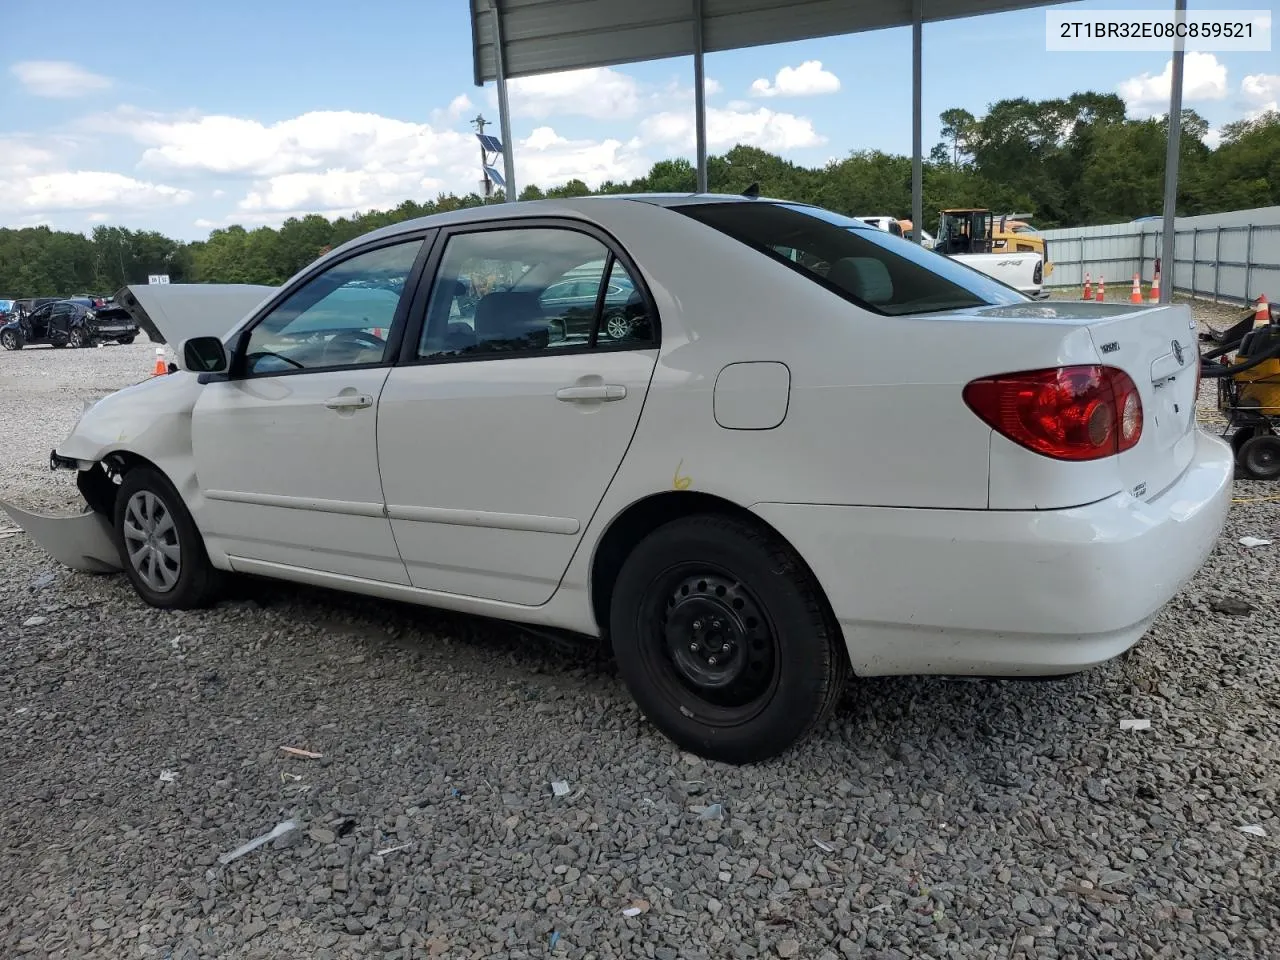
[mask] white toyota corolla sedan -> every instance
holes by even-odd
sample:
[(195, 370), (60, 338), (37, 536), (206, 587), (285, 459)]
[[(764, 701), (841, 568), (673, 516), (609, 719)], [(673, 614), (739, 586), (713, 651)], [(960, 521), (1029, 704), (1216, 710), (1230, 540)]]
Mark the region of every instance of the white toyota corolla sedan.
[(600, 636), (610, 643), (625, 683), (649, 720), (675, 742), (712, 759), (748, 763), (780, 753), (829, 715), (851, 673), (1048, 677), (1087, 669), (1127, 651), (1210, 553), (1229, 509), (1232, 451), (1196, 427), (1197, 335), (1187, 307), (1081, 302), (1037, 303), (971, 269), (855, 220), (812, 206), (751, 197), (642, 195), (494, 205), (408, 221), (356, 239), (319, 259), (248, 311), (218, 312), (218, 287), (171, 288), (149, 319), (176, 351), (176, 369), (108, 396), (89, 409), (50, 460), (75, 471), (89, 511), (63, 521), (12, 511), (51, 552), (81, 569), (122, 569), (146, 603), (184, 609), (213, 602), (225, 572), (259, 575)]

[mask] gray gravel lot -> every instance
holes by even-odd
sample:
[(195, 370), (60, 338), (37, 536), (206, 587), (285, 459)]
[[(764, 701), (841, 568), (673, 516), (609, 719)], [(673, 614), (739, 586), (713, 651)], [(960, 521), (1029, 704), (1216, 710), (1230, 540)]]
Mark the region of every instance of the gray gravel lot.
[[(1128, 658), (1068, 680), (1043, 684), (906, 679), (856, 681), (831, 725), (784, 759), (747, 769), (705, 764), (676, 750), (640, 718), (610, 664), (589, 646), (556, 645), (502, 625), (285, 585), (246, 583), (212, 612), (171, 614), (143, 606), (122, 577), (94, 578), (59, 568), (21, 535), (0, 535), (0, 771), (0, 956), (133, 958), (702, 957), (1280, 957), (1280, 644), (1273, 616), (1280, 607), (1280, 486), (1240, 482), (1228, 530), (1207, 565)], [(73, 425), (84, 400), (147, 376), (154, 344), (83, 351), (32, 349), (0, 356), (0, 494), (49, 510), (78, 502), (70, 477), (47, 471), (46, 453)], [(226, 865), (217, 858), (293, 817), (300, 827)], [(1277, 545), (1245, 549), (1242, 535), (1276, 538)], [(1218, 613), (1217, 603), (1234, 597), (1253, 609)], [(1150, 719), (1149, 731), (1121, 731), (1125, 718)], [(282, 744), (319, 752), (319, 760), (288, 755)], [(568, 781), (568, 796), (553, 796), (553, 780)]]

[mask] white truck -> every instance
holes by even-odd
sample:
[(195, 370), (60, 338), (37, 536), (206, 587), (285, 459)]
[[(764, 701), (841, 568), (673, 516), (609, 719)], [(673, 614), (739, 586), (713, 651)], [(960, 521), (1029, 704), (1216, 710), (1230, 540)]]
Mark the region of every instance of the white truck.
[[(1047, 299), (1049, 295), (1045, 289), (1043, 257), (1037, 251), (993, 252), (992, 234), (993, 224), (989, 211), (944, 211), (938, 237), (926, 248), (961, 262), (1035, 299)], [(870, 226), (902, 236), (902, 228), (896, 219), (886, 215), (856, 216)]]

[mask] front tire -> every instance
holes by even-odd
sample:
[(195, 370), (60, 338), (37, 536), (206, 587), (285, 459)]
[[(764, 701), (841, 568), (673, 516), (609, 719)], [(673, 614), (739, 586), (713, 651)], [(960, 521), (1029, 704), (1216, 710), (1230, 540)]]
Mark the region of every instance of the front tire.
[(6, 351), (14, 351), (21, 350), (23, 346), (22, 339), (12, 330), (7, 330), (0, 334), (0, 344)]
[(847, 683), (849, 664), (843, 645), (813, 576), (791, 549), (763, 529), (729, 517), (706, 515), (673, 520), (646, 537), (624, 562), (613, 591), (610, 637), (623, 681), (647, 718), (678, 746), (707, 758), (734, 764), (755, 763), (781, 754), (829, 717)]
[(210, 563), (201, 536), (177, 491), (165, 476), (150, 467), (137, 467), (126, 474), (117, 492), (115, 503), (114, 529), (122, 566), (139, 596), (150, 605), (167, 609), (191, 609), (207, 606), (217, 595), (221, 579), (220, 573)]
[(78, 349), (87, 346), (87, 339), (84, 332), (81, 328), (73, 328), (69, 335), (65, 346)]
[(135, 337), (133, 336), (127, 336), (118, 339), (117, 343), (121, 345), (126, 345), (134, 343)]

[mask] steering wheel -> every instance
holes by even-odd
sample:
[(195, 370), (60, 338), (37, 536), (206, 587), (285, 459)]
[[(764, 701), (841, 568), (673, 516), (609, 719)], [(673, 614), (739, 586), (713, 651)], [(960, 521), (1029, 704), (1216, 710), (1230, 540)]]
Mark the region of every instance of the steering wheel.
[(263, 350), (245, 355), (245, 363), (248, 369), (253, 370), (258, 360), (268, 357), (279, 360), (298, 369), (306, 369), (303, 364), (287, 356), (270, 351)]
[(336, 345), (340, 342), (349, 342), (363, 348), (380, 350), (385, 347), (386, 341), (374, 335), (363, 330), (350, 330), (339, 332), (327, 342), (326, 348)]

